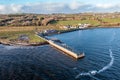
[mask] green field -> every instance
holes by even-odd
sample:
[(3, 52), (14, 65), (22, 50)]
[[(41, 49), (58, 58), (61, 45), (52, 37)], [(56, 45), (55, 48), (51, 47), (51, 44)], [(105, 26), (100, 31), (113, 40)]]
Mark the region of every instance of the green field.
[(103, 22), (114, 23), (120, 23), (120, 18), (112, 18), (114, 19), (108, 18), (103, 18), (102, 20)]
[(27, 35), (28, 36), (30, 40), (29, 39), (29, 43), (35, 43), (46, 42), (44, 40), (35, 35), (34, 31), (13, 31), (15, 32), (11, 31), (12, 32), (8, 31), (10, 32), (0, 32), (0, 37), (6, 37), (6, 39), (0, 39), (2, 42), (2, 40), (7, 41), (13, 40), (16, 39), (21, 35)]
[(100, 25), (100, 22), (96, 20), (70, 20), (68, 21), (58, 21), (57, 20), (56, 25), (71, 25), (75, 26), (79, 24), (86, 24), (84, 23), (91, 24), (92, 26), (96, 26)]

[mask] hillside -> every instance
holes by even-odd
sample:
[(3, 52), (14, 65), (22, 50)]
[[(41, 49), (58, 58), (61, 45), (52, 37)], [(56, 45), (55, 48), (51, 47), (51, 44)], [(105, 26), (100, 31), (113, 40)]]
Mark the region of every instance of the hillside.
[(84, 24), (82, 23), (87, 23), (92, 24), (90, 25), (94, 27), (99, 26), (120, 26), (120, 13), (81, 13), (79, 14), (47, 14), (49, 15), (45, 14), (47, 15), (41, 14), (18, 14), (4, 15), (0, 15), (0, 26), (9, 26), (11, 27), (16, 26), (14, 27), (21, 26), (49, 26), (47, 25), (52, 26), (58, 26), (73, 25), (77, 25), (81, 23)]

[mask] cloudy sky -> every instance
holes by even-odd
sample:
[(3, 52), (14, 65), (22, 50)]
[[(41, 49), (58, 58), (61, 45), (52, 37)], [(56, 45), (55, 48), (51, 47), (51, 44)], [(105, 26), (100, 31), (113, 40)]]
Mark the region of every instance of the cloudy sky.
[(17, 13), (35, 13), (44, 14), (59, 13), (74, 13), (89, 12), (120, 12), (120, 0), (0, 0), (0, 14), (4, 14)]

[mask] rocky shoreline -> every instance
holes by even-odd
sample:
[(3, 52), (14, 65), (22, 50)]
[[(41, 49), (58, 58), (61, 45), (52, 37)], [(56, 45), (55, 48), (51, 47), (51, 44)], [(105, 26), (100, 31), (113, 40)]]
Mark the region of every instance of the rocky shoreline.
[(36, 46), (47, 45), (49, 43), (45, 41), (46, 42), (33, 43), (17, 43), (13, 42), (15, 43), (10, 42), (6, 42), (0, 41), (0, 44), (12, 46), (14, 45), (21, 46)]
[[(39, 46), (49, 44), (47, 41), (43, 42), (29, 43), (24, 43), (20, 42), (22, 43), (18, 42), (12, 42), (4, 41), (0, 41), (0, 44), (6, 45), (10, 45), (10, 46), (14, 45), (23, 46)], [(120, 27), (116, 26), (118, 27), (114, 26), (114, 27), (103, 26), (105, 27), (101, 26), (97, 26), (99, 27), (89, 27), (82, 29), (74, 29), (62, 31), (58, 33), (52, 34), (53, 35), (61, 34), (69, 32), (71, 32), (79, 30), (84, 30), (89, 29), (102, 28), (120, 28)]]

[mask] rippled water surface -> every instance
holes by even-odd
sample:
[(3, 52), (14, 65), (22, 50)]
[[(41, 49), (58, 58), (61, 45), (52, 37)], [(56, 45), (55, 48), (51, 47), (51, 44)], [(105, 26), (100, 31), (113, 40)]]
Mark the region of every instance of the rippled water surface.
[(119, 80), (120, 78), (120, 30), (119, 28), (115, 28), (105, 29), (100, 28), (98, 29), (82, 30), (53, 36), (51, 36), (59, 39), (65, 43), (70, 47), (75, 50), (79, 52), (84, 52), (86, 56), (86, 57), (77, 61), (63, 54), (52, 47), (48, 45), (35, 47), (28, 47), (8, 46), (0, 45), (0, 80)]

